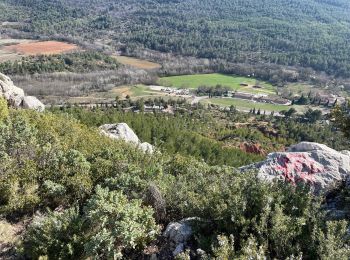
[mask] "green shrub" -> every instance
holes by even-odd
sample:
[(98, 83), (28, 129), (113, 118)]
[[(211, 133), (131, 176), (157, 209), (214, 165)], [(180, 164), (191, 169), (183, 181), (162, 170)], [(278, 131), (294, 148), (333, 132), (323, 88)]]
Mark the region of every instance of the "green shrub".
[(57, 212), (50, 212), (45, 216), (38, 216), (34, 218), (26, 233), (24, 241), (24, 251), (26, 255), (34, 259), (38, 259), (40, 257), (48, 257), (48, 259), (77, 259), (83, 254), (83, 237), (81, 233), (83, 223), (77, 208), (71, 208), (61, 213)]
[(85, 249), (87, 256), (98, 258), (107, 258), (122, 259), (124, 250), (141, 249), (150, 242), (155, 239), (159, 231), (159, 227), (157, 226), (153, 217), (153, 210), (148, 207), (141, 207), (141, 200), (133, 200), (129, 201), (125, 195), (118, 191), (111, 191), (107, 188), (103, 188), (97, 186), (94, 194), (88, 202), (84, 210), (86, 219), (91, 227), (87, 243), (85, 245)]
[[(169, 164), (168, 170), (177, 169), (175, 177), (168, 177), (163, 189), (167, 205), (167, 211), (171, 219), (180, 219), (186, 217), (195, 216), (206, 220), (196, 227), (199, 247), (206, 251), (210, 250), (208, 239), (214, 243), (216, 235), (222, 234), (227, 236), (232, 235), (235, 240), (235, 248), (238, 252), (244, 249), (254, 248), (270, 257), (281, 259), (293, 256), (298, 256), (302, 252), (304, 257), (308, 259), (314, 259), (323, 255), (325, 253), (320, 254), (320, 243), (327, 241), (327, 221), (322, 211), (320, 201), (310, 193), (307, 187), (299, 186), (293, 186), (283, 182), (273, 183), (262, 181), (254, 174), (243, 174), (235, 172), (234, 169), (219, 167), (209, 167), (204, 164), (193, 162), (187, 159), (174, 158)], [(337, 252), (347, 252), (346, 245), (344, 238), (346, 233), (342, 228), (337, 232), (333, 232), (335, 244), (339, 247), (333, 249)], [(256, 246), (249, 247), (248, 244)], [(206, 225), (205, 221), (211, 224)]]
[[(5, 99), (0, 97), (0, 122), (7, 118), (9, 114), (7, 101)], [(0, 79), (1, 81), (1, 77)]]

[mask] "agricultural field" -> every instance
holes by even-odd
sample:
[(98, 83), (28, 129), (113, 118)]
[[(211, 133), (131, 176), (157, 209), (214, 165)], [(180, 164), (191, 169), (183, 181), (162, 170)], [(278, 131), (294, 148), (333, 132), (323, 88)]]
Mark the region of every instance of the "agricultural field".
[(0, 63), (2, 62), (9, 61), (13, 61), (21, 59), (24, 55), (15, 52), (7, 49), (7, 46), (15, 45), (17, 44), (24, 43), (28, 43), (32, 42), (31, 40), (15, 39), (0, 39)]
[[(254, 102), (247, 100), (232, 98), (212, 98), (210, 99), (205, 99), (200, 102), (203, 102), (201, 103), (218, 105), (224, 107), (228, 107), (232, 105), (236, 107), (236, 108), (244, 111), (248, 111), (255, 108), (255, 109), (259, 109), (263, 111), (273, 112), (279, 112), (285, 110), (289, 110), (292, 106), (278, 105), (277, 104), (263, 103)], [(305, 106), (293, 106), (298, 111), (302, 110)]]
[(78, 49), (78, 45), (63, 42), (53, 41), (40, 41), (38, 42), (25, 42), (11, 45), (7, 45), (2, 48), (4, 50), (10, 52), (17, 53), (25, 55), (44, 55), (59, 54), (68, 52), (73, 51)]
[(117, 59), (118, 62), (125, 65), (140, 69), (149, 70), (159, 69), (161, 66), (160, 64), (152, 62), (131, 57), (123, 56), (112, 56)]
[(0, 63), (2, 62), (19, 60), (23, 57), (33, 55), (44, 55), (59, 54), (73, 51), (78, 49), (79, 47), (76, 45), (63, 42), (53, 41), (36, 41), (25, 39), (0, 39)]
[[(190, 75), (178, 76), (164, 77), (159, 79), (158, 84), (160, 85), (179, 88), (186, 88), (195, 89), (201, 86), (213, 86), (220, 85), (228, 87), (233, 90), (250, 93), (257, 94), (268, 94), (272, 95), (276, 94), (276, 88), (269, 83), (256, 80), (257, 79), (246, 77), (241, 77), (233, 75), (227, 75), (216, 73), (211, 74), (206, 74)], [(262, 88), (254, 88), (254, 86), (259, 86)]]

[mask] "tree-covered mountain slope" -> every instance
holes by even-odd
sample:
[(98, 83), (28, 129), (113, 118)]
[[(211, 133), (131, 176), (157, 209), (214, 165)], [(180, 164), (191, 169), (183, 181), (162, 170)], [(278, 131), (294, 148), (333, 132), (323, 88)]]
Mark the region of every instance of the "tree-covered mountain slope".
[[(140, 0), (115, 1), (105, 0), (100, 1), (34, 0), (5, 0), (0, 21), (9, 20), (25, 22), (22, 29), (33, 33), (49, 35), (63, 35), (86, 40), (103, 39), (112, 40), (112, 45), (125, 44), (129, 50), (138, 47), (201, 57), (220, 58), (230, 61), (246, 63), (260, 63), (260, 62), (309, 67), (338, 76), (350, 76), (350, 50), (349, 46), (350, 32), (350, 3), (345, 0), (313, 0), (309, 1), (295, 0), (266, 0), (262, 1), (222, 0), (218, 1), (210, 0), (162, 1)], [(12, 15), (8, 15), (5, 10), (9, 10)], [(12, 10), (19, 9), (17, 13)]]

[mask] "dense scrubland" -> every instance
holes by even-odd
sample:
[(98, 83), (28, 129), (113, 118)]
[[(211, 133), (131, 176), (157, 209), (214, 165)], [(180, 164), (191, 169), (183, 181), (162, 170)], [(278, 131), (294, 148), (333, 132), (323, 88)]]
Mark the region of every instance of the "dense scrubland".
[[(0, 181), (0, 213), (10, 222), (24, 221), (27, 226), (19, 237), (10, 242), (15, 245), (10, 254), (36, 259), (45, 256), (51, 259), (117, 258), (138, 259), (145, 257), (152, 252), (170, 258), (160, 238), (161, 230), (168, 222), (188, 217), (200, 217), (193, 241), (193, 247), (203, 249), (202, 259), (213, 258), (219, 259), (244, 258), (252, 255), (283, 259), (288, 257), (348, 259), (350, 253), (347, 245), (345, 221), (328, 219), (322, 209), (322, 197), (313, 197), (306, 186), (295, 186), (282, 182), (267, 183), (258, 179), (255, 174), (241, 174), (234, 168), (224, 165), (231, 160), (223, 155), (229, 152), (234, 165), (241, 165), (260, 158), (232, 149), (225, 150), (219, 140), (224, 136), (263, 140), (285, 144), (299, 139), (330, 142), (335, 145), (345, 145), (343, 137), (332, 127), (328, 128), (292, 120), (276, 122), (280, 129), (279, 137), (273, 138), (249, 127), (230, 129), (229, 123), (247, 121), (247, 115), (236, 112), (218, 114), (202, 109), (189, 114), (166, 115), (162, 114), (126, 113), (113, 110), (98, 110), (92, 111), (75, 108), (38, 113), (33, 111), (7, 109), (7, 104), (1, 100), (0, 119), (1, 176)], [(143, 141), (149, 141), (158, 146), (160, 151), (152, 155), (143, 153), (133, 146), (120, 141), (111, 140), (99, 134), (95, 126), (107, 122), (127, 122), (132, 126)], [(299, 134), (302, 130), (310, 135), (303, 137)], [(254, 116), (258, 122), (264, 119)], [(340, 109), (336, 112), (344, 116)], [(211, 166), (204, 161), (215, 164)]]

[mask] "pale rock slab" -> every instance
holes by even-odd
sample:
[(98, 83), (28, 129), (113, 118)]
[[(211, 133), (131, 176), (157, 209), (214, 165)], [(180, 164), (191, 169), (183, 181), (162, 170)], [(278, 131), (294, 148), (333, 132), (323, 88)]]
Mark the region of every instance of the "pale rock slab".
[(23, 99), (23, 105), (22, 103), (23, 108), (28, 109), (30, 109), (35, 110), (39, 112), (43, 112), (45, 109), (45, 105), (39, 100), (36, 97), (32, 96), (25, 96)]
[(123, 140), (129, 143), (131, 143), (135, 145), (140, 149), (146, 153), (149, 153), (153, 155), (155, 147), (150, 144), (145, 142), (143, 143), (142, 144), (138, 137), (130, 127), (125, 123), (120, 123), (118, 124), (107, 124), (100, 126), (100, 132), (104, 135), (112, 139), (119, 140)]

